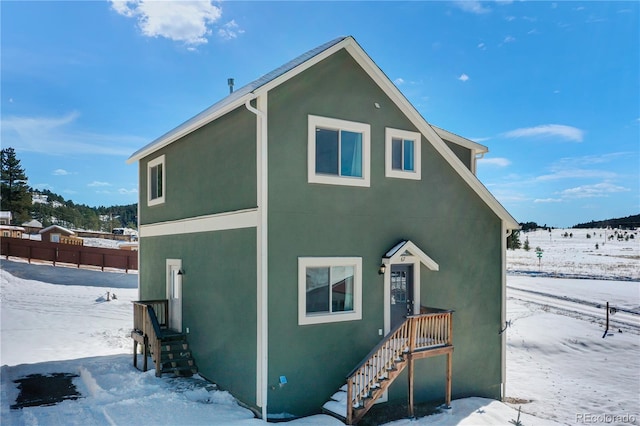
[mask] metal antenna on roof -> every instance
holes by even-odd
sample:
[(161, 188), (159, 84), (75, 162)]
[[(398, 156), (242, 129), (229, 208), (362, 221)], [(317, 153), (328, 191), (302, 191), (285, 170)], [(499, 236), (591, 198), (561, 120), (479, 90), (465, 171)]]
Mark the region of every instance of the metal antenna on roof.
[(234, 87), (234, 79), (232, 78), (228, 78), (229, 94), (233, 93)]

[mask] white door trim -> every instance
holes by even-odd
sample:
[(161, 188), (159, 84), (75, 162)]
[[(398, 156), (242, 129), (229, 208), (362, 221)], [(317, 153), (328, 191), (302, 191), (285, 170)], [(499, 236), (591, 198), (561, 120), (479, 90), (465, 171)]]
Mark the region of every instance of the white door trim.
[[(182, 282), (182, 275), (178, 273), (182, 268), (182, 259), (166, 259), (166, 297), (168, 302), (169, 318), (167, 319), (169, 328), (182, 332), (182, 303), (183, 299)], [(173, 302), (176, 298), (178, 302)]]

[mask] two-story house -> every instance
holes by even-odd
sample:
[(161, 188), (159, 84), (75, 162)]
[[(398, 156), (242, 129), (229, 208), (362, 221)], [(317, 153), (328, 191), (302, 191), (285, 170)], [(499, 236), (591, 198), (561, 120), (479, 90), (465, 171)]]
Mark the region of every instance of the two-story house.
[(501, 331), (505, 318), (505, 254), (507, 233), (520, 226), (475, 176), (476, 159), (488, 148), (428, 123), (352, 37), (342, 37), (319, 46), (240, 89), (134, 153), (127, 161), (139, 163), (140, 299), (166, 301), (166, 314), (155, 312), (174, 331), (185, 333), (200, 374), (227, 390), (264, 418), (287, 413), (296, 417), (317, 412), (323, 407), (354, 423), (374, 401), (406, 400), (408, 380), (411, 402), (474, 396), (500, 398), (505, 378), (505, 341)]

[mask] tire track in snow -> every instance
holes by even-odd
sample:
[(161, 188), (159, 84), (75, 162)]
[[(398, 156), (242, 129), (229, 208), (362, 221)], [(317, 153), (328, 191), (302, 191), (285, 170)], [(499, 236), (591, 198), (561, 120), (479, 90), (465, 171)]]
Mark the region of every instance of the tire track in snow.
[[(592, 320), (605, 324), (606, 316), (605, 305), (580, 299), (546, 293), (507, 286), (507, 298), (519, 300), (547, 307), (561, 314), (573, 317), (580, 318), (586, 317)], [(632, 310), (622, 309), (616, 308), (618, 312), (609, 316), (610, 328), (624, 328), (636, 333), (640, 333), (640, 313)]]

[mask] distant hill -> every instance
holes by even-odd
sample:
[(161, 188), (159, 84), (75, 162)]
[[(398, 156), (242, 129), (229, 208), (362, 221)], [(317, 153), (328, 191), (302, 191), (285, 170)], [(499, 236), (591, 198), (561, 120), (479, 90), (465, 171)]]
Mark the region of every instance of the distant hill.
[(571, 228), (604, 228), (609, 227), (614, 228), (631, 229), (640, 228), (640, 214), (636, 215), (632, 215), (627, 217), (621, 218), (610, 219), (598, 221), (592, 221), (587, 223), (583, 223), (575, 225)]
[(45, 227), (54, 224), (73, 229), (79, 229), (110, 232), (116, 228), (126, 228), (137, 229), (137, 204), (106, 207), (92, 207), (81, 204), (76, 204), (70, 200), (66, 200), (61, 196), (48, 190), (31, 190), (32, 205), (29, 209), (29, 216), (41, 222)]

